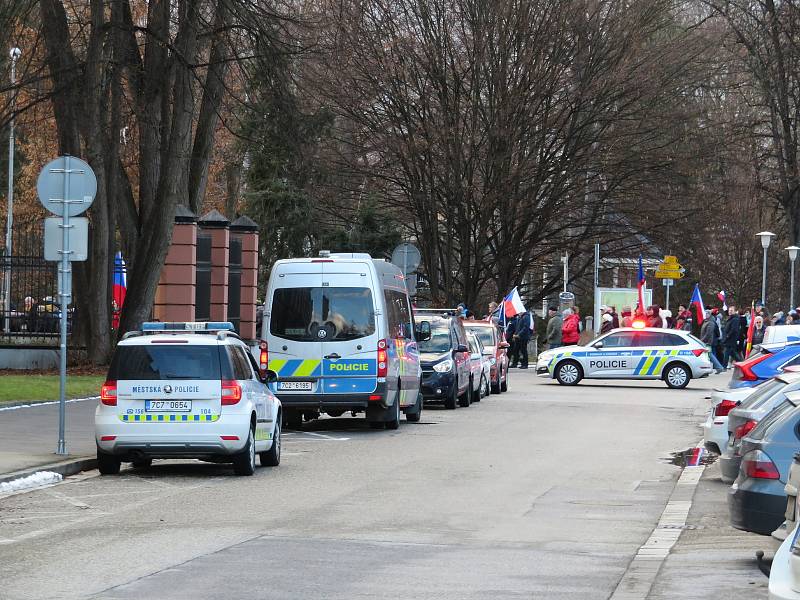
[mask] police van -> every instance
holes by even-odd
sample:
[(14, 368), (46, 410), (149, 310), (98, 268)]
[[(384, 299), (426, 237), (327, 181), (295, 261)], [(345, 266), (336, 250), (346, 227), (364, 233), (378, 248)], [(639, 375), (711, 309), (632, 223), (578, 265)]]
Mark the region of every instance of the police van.
[(372, 428), (397, 429), (402, 411), (408, 421), (418, 421), (422, 410), (420, 387), (421, 371), (417, 343), (418, 335), (431, 336), (429, 331), (416, 332), (403, 273), (394, 265), (361, 253), (334, 254), (324, 251), (316, 258), (277, 260), (272, 270), (267, 290), (260, 348), (260, 367), (278, 373), (278, 381), (270, 385), (282, 401), (285, 422), (294, 429), (323, 413), (336, 417), (346, 413), (365, 413)]

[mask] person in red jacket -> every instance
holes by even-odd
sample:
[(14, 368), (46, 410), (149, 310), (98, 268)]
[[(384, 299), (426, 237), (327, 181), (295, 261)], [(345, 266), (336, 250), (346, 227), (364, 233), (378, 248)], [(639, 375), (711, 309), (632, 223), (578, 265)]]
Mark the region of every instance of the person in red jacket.
[(579, 317), (573, 313), (572, 309), (567, 309), (563, 311), (562, 340), (562, 344), (563, 346), (578, 344), (580, 339), (579, 322)]

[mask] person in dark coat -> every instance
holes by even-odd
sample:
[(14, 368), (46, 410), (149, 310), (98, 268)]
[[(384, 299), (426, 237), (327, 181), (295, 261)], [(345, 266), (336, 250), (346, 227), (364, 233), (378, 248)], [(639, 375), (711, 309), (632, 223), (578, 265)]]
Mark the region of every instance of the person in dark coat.
[(728, 368), (731, 360), (735, 361), (737, 357), (737, 347), (739, 342), (740, 336), (741, 321), (737, 312), (734, 306), (730, 306), (728, 310), (728, 317), (725, 322), (723, 334), (723, 340), (724, 354), (722, 363), (724, 367)]
[(713, 351), (717, 344), (719, 339), (718, 330), (716, 322), (712, 315), (710, 310), (706, 310), (703, 324), (701, 325), (700, 336), (701, 341), (704, 342), (709, 350), (709, 357), (717, 373), (721, 373), (724, 369)]
[(528, 343), (531, 337), (531, 315), (528, 311), (518, 315), (515, 330), (513, 337), (516, 347), (516, 351), (514, 355), (512, 367), (516, 367), (519, 360), (519, 368), (528, 369)]
[(517, 342), (514, 336), (516, 331), (518, 316), (516, 316), (509, 319), (505, 329), (506, 339), (510, 345), (508, 349), (509, 367), (516, 367), (518, 360), (517, 351), (518, 353)]

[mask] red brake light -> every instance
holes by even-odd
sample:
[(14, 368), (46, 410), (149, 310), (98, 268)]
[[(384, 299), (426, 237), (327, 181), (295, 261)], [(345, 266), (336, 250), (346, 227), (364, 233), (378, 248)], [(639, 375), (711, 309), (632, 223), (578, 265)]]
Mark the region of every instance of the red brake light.
[(735, 362), (733, 366), (740, 370), (741, 374), (741, 380), (750, 381), (754, 381), (758, 380), (758, 376), (752, 371), (752, 368), (759, 363), (767, 359), (771, 354), (763, 354), (758, 356), (751, 358), (741, 362)]
[(104, 383), (101, 388), (100, 400), (102, 404), (109, 406), (117, 406), (117, 381), (109, 380)]
[(385, 339), (381, 339), (378, 341), (377, 362), (377, 377), (387, 377), (388, 366), (387, 343)]
[(698, 357), (707, 352), (707, 350), (705, 349), (693, 349), (692, 351), (695, 356)]
[(235, 380), (223, 380), (221, 388), (221, 405), (235, 405), (242, 399), (242, 388)]
[(765, 452), (759, 450), (755, 450), (745, 455), (742, 461), (741, 470), (747, 477), (765, 479), (780, 479), (780, 473), (773, 462)]
[(714, 416), (727, 416), (731, 410), (739, 404), (735, 401), (726, 399), (716, 405), (714, 412)]
[(259, 366), (262, 373), (266, 372), (268, 368), (268, 344), (266, 340), (262, 340), (259, 345), (260, 349)]
[(754, 429), (757, 424), (757, 422), (753, 420), (750, 420), (735, 429), (734, 434), (735, 439), (741, 439), (745, 437), (748, 433)]

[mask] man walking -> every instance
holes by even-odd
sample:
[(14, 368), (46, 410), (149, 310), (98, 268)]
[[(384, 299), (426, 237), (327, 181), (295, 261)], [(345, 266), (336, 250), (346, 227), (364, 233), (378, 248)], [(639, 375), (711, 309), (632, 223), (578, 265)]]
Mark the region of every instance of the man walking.
[(729, 306), (728, 311), (728, 317), (725, 322), (723, 336), (723, 342), (724, 352), (722, 364), (727, 370), (731, 360), (736, 360), (737, 354), (737, 347), (740, 335), (740, 318), (734, 306)]
[(724, 369), (721, 364), (717, 359), (714, 353), (714, 349), (718, 341), (718, 334), (716, 322), (712, 317), (710, 310), (706, 310), (704, 321), (701, 327), (700, 336), (701, 341), (706, 344), (707, 348), (709, 351), (709, 357), (717, 373), (721, 373)]
[(562, 319), (555, 306), (550, 306), (548, 309), (548, 318), (549, 316), (546, 332), (546, 337), (549, 349), (554, 349), (560, 347), (562, 343)]

